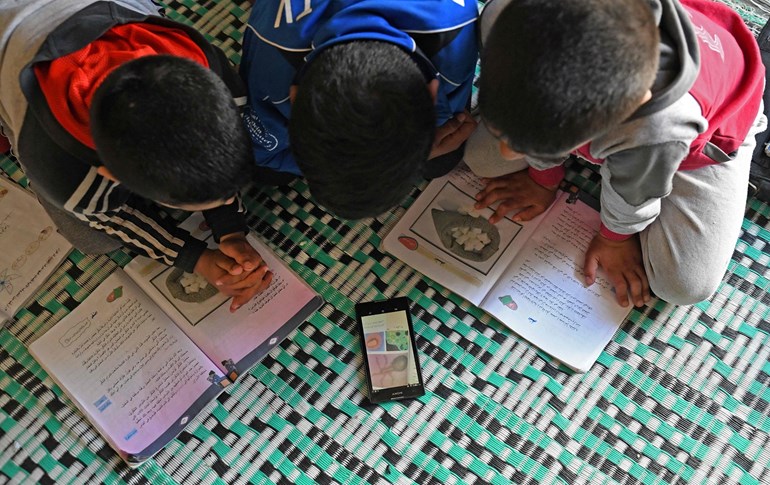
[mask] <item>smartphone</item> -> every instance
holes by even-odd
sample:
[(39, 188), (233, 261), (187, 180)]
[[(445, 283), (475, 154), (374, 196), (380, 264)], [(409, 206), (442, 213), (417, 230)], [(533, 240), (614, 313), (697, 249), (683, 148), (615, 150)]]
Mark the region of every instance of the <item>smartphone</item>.
[(408, 298), (403, 297), (386, 300), (358, 303), (355, 309), (361, 336), (361, 346), (363, 353), (369, 400), (374, 404), (390, 400), (413, 398), (423, 395), (425, 391), (415, 342)]

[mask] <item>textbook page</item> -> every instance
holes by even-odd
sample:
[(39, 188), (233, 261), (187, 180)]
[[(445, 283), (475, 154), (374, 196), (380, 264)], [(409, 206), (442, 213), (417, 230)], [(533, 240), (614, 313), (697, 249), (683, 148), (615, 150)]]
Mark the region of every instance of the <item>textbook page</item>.
[(54, 224), (33, 195), (7, 179), (0, 177), (0, 320), (9, 319), (30, 299), (46, 280), (56, 269), (72, 248), (66, 239), (57, 232)]
[(463, 165), (449, 174), (431, 182), (385, 238), (382, 243), (383, 249), (417, 270), (478, 306), (535, 229), (544, 215), (522, 224), (511, 220), (510, 215), (493, 225), (487, 221), (494, 211), (488, 208), (478, 211), (473, 210), (474, 196), (484, 188), (479, 178)]
[(631, 310), (617, 304), (610, 282), (599, 273), (595, 283), (589, 287), (584, 286), (583, 266), (585, 253), (600, 224), (599, 212), (567, 192), (562, 192), (537, 229), (480, 306), (518, 334), (573, 369), (584, 372), (591, 367)]
[(222, 390), (208, 378), (216, 372), (216, 367), (132, 281), (122, 270), (118, 269), (90, 294), (87, 299), (30, 346), (31, 353), (65, 391), (108, 441), (129, 464), (137, 464), (156, 453), (183, 429), (187, 422)]
[[(229, 312), (230, 299), (201, 277), (184, 273), (181, 269), (169, 267), (145, 257), (137, 257), (125, 267), (126, 271), (200, 349), (216, 363), (225, 377), (224, 386), (258, 362), (322, 304), (322, 299), (303, 281), (294, 274), (269, 248), (249, 234), (248, 239), (257, 250), (273, 273), (273, 280), (266, 289), (233, 313)], [(193, 236), (208, 241), (211, 247), (216, 247), (209, 236), (210, 232), (202, 217), (197, 214), (185, 222), (182, 227), (191, 228)], [(185, 292), (185, 285), (192, 286), (195, 291)]]

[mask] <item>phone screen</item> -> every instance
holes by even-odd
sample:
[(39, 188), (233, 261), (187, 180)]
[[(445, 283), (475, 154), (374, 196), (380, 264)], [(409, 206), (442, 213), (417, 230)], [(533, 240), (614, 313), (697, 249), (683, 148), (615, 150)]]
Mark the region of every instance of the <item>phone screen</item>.
[(405, 298), (365, 304), (361, 304), (357, 307), (362, 337), (362, 342), (370, 389), (370, 401), (377, 402), (385, 400), (419, 396), (424, 393), (419, 364), (413, 342), (411, 320), (408, 311), (408, 303)]
[(373, 389), (378, 390), (387, 388), (420, 385), (415, 359), (411, 346), (411, 339), (406, 312), (400, 311), (363, 316), (362, 321), (364, 332), (364, 343), (367, 349), (367, 357)]

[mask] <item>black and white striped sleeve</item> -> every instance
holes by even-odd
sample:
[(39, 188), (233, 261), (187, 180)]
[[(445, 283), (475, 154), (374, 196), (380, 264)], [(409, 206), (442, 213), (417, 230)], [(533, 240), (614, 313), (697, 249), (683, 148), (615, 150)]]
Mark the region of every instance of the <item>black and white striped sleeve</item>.
[(167, 264), (182, 268), (191, 273), (206, 246), (204, 242), (194, 238), (186, 231), (177, 227), (177, 221), (162, 215), (155, 204), (128, 191), (119, 184), (97, 174), (96, 168), (92, 168), (64, 205), (64, 209), (86, 222), (91, 227), (123, 240), (124, 244), (138, 253)]

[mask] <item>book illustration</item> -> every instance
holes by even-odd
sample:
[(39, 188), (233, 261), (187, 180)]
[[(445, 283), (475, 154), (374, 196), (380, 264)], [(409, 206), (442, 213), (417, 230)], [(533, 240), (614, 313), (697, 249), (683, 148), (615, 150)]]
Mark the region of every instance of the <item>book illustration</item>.
[(0, 291), (5, 292), (12, 295), (14, 292), (14, 286), (12, 282), (13, 281), (22, 277), (16, 273), (11, 273), (9, 268), (5, 268), (4, 270), (0, 271)]
[(169, 291), (173, 297), (184, 302), (201, 303), (218, 293), (217, 289), (197, 273), (188, 273), (178, 268), (171, 271), (166, 279), (165, 283)]
[(459, 277), (469, 283), (477, 286), (480, 282), (477, 278), (462, 270), (452, 265), (447, 263), (446, 258), (442, 259), (435, 254), (418, 243), (418, 242), (415, 238), (408, 236), (402, 235), (398, 237), (398, 241), (405, 247), (411, 251), (414, 251), (431, 260), (443, 267), (448, 271)]
[(494, 211), (488, 208), (478, 211), (473, 209), (475, 198), (459, 189), (451, 180), (442, 180), (443, 184), (432, 199), (409, 227), (409, 231), (401, 235), (414, 238), (418, 247), (428, 245), (434, 248), (430, 253), (444, 265), (457, 267), (475, 277), (475, 271), (485, 276), (521, 231), (522, 225), (505, 218), (493, 225), (487, 221)]
[(107, 295), (106, 300), (109, 303), (111, 303), (118, 299), (122, 296), (123, 292), (123, 286), (119, 286), (115, 288)]
[(482, 262), (487, 260), (498, 251), (500, 242), (500, 234), (497, 228), (486, 219), (468, 214), (463, 214), (457, 211), (447, 211), (434, 208), (431, 212), (436, 230), (444, 247), (460, 257), (474, 261)]
[(215, 385), (217, 385), (223, 388), (231, 384), (233, 382), (227, 377), (219, 374), (213, 370), (209, 372), (207, 379), (210, 382)]
[(227, 370), (227, 376), (230, 380), (234, 381), (239, 377), (239, 373), (235, 364), (232, 359), (226, 359), (221, 362), (222, 366)]
[(498, 298), (501, 303), (510, 309), (514, 311), (518, 309), (518, 305), (514, 299), (509, 295), (503, 295)]
[(222, 294), (212, 285), (199, 275), (186, 273), (178, 268), (166, 268), (150, 280), (152, 284), (180, 313), (190, 325), (195, 326), (229, 299), (226, 295)]

